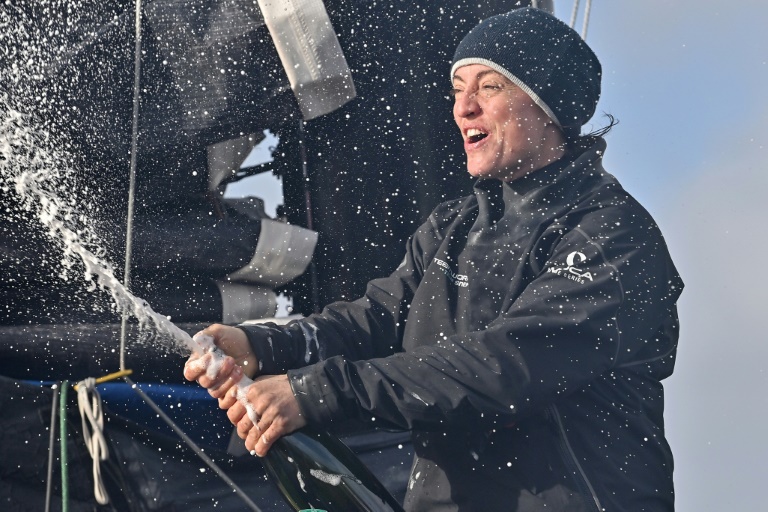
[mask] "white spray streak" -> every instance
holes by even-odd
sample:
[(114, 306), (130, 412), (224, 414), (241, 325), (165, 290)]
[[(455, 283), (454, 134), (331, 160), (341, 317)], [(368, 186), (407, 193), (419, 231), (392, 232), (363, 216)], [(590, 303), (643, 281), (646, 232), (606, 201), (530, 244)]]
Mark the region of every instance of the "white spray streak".
[[(65, 265), (71, 269), (77, 257), (85, 265), (85, 279), (92, 291), (97, 287), (109, 293), (119, 312), (134, 316), (142, 329), (152, 328), (155, 332), (169, 336), (175, 342), (176, 348), (212, 354), (205, 373), (212, 378), (221, 367), (224, 354), (216, 348), (212, 337), (199, 333), (194, 338), (174, 324), (166, 317), (155, 312), (147, 302), (133, 295), (115, 276), (112, 267), (87, 248), (81, 237), (70, 225), (78, 216), (50, 189), (54, 180), (63, 172), (69, 171), (65, 159), (49, 148), (49, 133), (29, 128), (24, 115), (8, 106), (7, 97), (0, 94), (0, 177), (4, 186), (10, 181), (19, 198), (21, 207), (27, 212), (34, 212), (52, 240), (61, 242)], [(255, 426), (258, 422), (258, 416), (247, 399), (245, 388), (254, 382), (244, 376), (237, 385), (237, 398), (245, 407), (248, 415)], [(83, 235), (88, 236), (89, 232), (85, 230)]]
[[(90, 247), (101, 247), (86, 217), (75, 212), (54, 192), (57, 188), (65, 190), (68, 177), (76, 174), (69, 164), (70, 158), (58, 149), (62, 144), (56, 142), (49, 132), (18, 109), (17, 105), (32, 104), (36, 111), (47, 111), (50, 107), (45, 94), (40, 95), (28, 84), (43, 76), (43, 69), (60, 61), (60, 55), (67, 47), (59, 44), (38, 45), (34, 43), (50, 38), (51, 32), (41, 34), (20, 9), (8, 4), (0, 8), (0, 32), (10, 36), (14, 43), (0, 48), (0, 60), (10, 65), (0, 65), (0, 82), (7, 86), (0, 93), (0, 186), (4, 192), (16, 191), (22, 211), (35, 214), (51, 239), (62, 244), (64, 273), (60, 276), (66, 279), (79, 259), (85, 267), (84, 276), (88, 291), (94, 291), (98, 288), (109, 293), (118, 311), (137, 318), (141, 330), (153, 329), (157, 334), (169, 336), (175, 348), (182, 352), (195, 351), (212, 354), (206, 370), (209, 376), (218, 371), (224, 356), (215, 346), (211, 337), (197, 334), (194, 339), (164, 316), (155, 312), (147, 302), (133, 295), (115, 276), (112, 267), (98, 256), (104, 252)], [(257, 415), (246, 399), (245, 388), (253, 381), (244, 377), (238, 384), (238, 399), (246, 408), (249, 418), (256, 423)], [(62, 38), (70, 33), (64, 30)]]
[[(103, 261), (91, 251), (78, 233), (69, 226), (80, 216), (50, 190), (52, 183), (67, 167), (66, 160), (47, 148), (50, 138), (49, 134), (29, 128), (24, 115), (6, 106), (0, 116), (0, 175), (11, 183), (25, 211), (37, 213), (37, 217), (51, 239), (61, 243), (65, 266), (71, 268), (78, 257), (85, 267), (85, 279), (91, 291), (96, 287), (109, 293), (119, 311), (137, 318), (142, 328), (153, 328), (156, 332), (170, 336), (177, 343), (192, 351), (197, 348), (189, 335), (150, 307), (147, 302), (135, 296), (116, 278), (110, 265)], [(5, 98), (0, 97), (0, 101), (5, 103)]]
[[(108, 292), (119, 312), (137, 318), (141, 330), (152, 330), (157, 334), (171, 337), (173, 348), (182, 353), (200, 351), (211, 354), (206, 371), (209, 378), (220, 369), (224, 356), (215, 346), (210, 336), (198, 334), (194, 339), (164, 316), (155, 312), (147, 302), (135, 296), (115, 277), (112, 267), (100, 257), (104, 253), (87, 217), (74, 211), (57, 195), (56, 190), (66, 190), (69, 179), (76, 174), (70, 164), (71, 158), (59, 149), (63, 145), (29, 116), (20, 105), (33, 104), (33, 111), (44, 111), (49, 108), (45, 94), (38, 96), (35, 87), (28, 87), (34, 77), (42, 77), (42, 69), (47, 65), (58, 62), (57, 56), (66, 46), (57, 44), (39, 45), (33, 43), (52, 35), (27, 31), (27, 18), (20, 22), (15, 18), (24, 13), (10, 4), (0, 7), (0, 33), (10, 36), (15, 43), (0, 47), (0, 83), (5, 84), (0, 94), (0, 186), (3, 192), (15, 191), (23, 212), (35, 214), (51, 239), (60, 244), (63, 251), (63, 272), (61, 278), (66, 279), (79, 259), (85, 267), (84, 276), (88, 291), (94, 291), (98, 288)], [(253, 382), (244, 376), (237, 385), (238, 399), (245, 407), (249, 418), (257, 425), (258, 416), (246, 399), (245, 388)], [(46, 49), (54, 48), (50, 55)]]

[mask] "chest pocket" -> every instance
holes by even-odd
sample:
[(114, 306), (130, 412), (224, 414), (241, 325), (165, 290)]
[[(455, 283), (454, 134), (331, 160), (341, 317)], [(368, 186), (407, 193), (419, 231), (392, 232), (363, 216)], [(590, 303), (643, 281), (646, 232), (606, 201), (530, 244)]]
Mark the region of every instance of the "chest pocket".
[(498, 317), (504, 305), (509, 303), (511, 295), (517, 295), (524, 274), (525, 258), (522, 257), (525, 251), (522, 247), (503, 239), (489, 239), (489, 240), (467, 246), (458, 257), (458, 273), (467, 276), (467, 286), (459, 290), (459, 303), (465, 305), (467, 312), (463, 317), (468, 321), (461, 327), (467, 331), (481, 330)]

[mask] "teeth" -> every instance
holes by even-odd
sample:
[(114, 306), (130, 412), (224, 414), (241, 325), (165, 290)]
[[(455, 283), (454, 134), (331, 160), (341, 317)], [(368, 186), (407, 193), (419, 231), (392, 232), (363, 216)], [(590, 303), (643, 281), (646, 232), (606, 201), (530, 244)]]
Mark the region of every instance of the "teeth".
[(485, 133), (478, 129), (477, 129), (472, 128), (467, 131), (467, 137), (472, 137), (480, 135), (484, 135)]

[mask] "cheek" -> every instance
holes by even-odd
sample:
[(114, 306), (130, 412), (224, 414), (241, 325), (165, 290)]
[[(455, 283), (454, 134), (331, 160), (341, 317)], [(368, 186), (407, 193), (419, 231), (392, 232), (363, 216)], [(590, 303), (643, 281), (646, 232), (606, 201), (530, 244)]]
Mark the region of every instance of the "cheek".
[(456, 126), (460, 128), (460, 115), (459, 117), (456, 113), (456, 109), (454, 107), (453, 112), (453, 118), (456, 125)]
[(519, 123), (515, 120), (508, 119), (499, 125), (498, 136), (498, 141), (505, 141), (509, 143), (513, 142), (519, 136), (519, 132), (520, 128)]

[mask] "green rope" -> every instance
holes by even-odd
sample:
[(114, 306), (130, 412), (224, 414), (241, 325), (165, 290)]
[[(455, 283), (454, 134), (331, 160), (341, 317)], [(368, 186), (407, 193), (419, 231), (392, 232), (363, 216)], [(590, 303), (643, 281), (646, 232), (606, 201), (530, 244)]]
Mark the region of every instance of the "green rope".
[(68, 381), (64, 380), (61, 385), (60, 409), (59, 413), (60, 427), (60, 442), (61, 464), (62, 505), (62, 512), (68, 512), (69, 493), (68, 484), (68, 472), (66, 418), (66, 406), (68, 386)]

